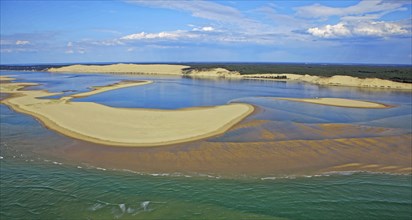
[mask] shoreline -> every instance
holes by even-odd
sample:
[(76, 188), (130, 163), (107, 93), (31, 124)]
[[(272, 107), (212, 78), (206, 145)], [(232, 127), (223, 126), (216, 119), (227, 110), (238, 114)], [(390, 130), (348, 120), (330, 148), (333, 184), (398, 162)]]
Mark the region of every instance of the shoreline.
[[(91, 102), (69, 102), (74, 95), (63, 97), (59, 99), (36, 99), (56, 94), (37, 90), (22, 90), (28, 85), (24, 83), (3, 83), (1, 91), (12, 96), (1, 101), (16, 111), (33, 116), (39, 120), (45, 127), (70, 137), (91, 142), (105, 145), (131, 147), (145, 147), (169, 145), (202, 139), (222, 134), (254, 112), (254, 107), (248, 104), (240, 103), (208, 107), (197, 107), (175, 110), (115, 108)], [(82, 97), (121, 88), (152, 83), (148, 81), (143, 82), (139, 81), (112, 85), (88, 92), (80, 93)]]
[(177, 65), (173, 64), (112, 64), (110, 65), (74, 65), (57, 68), (51, 68), (47, 69), (48, 72), (79, 73), (93, 73), (116, 74), (122, 74), (157, 75), (167, 75), (182, 76), (194, 78), (208, 78), (231, 79), (237, 79), (287, 81), (294, 81), (329, 86), (342, 86), (366, 88), (398, 90), (403, 91), (408, 91), (412, 92), (412, 83), (403, 83), (387, 80), (375, 78), (361, 78), (341, 75), (337, 75), (330, 77), (324, 77), (312, 75), (304, 75), (284, 73), (246, 74), (242, 75), (238, 72), (229, 70), (222, 68), (213, 68), (201, 70), (194, 69), (190, 70), (187, 70), (190, 66)]

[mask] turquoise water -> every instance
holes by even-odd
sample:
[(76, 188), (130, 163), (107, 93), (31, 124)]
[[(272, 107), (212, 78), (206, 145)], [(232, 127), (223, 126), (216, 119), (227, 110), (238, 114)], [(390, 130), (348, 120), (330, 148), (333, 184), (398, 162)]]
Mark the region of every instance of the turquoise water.
[[(137, 171), (115, 170), (90, 164), (81, 164), (59, 157), (52, 157), (42, 152), (69, 148), (75, 141), (46, 129), (30, 116), (19, 114), (0, 104), (0, 219), (412, 219), (412, 176), (359, 172), (337, 172), (306, 176), (264, 176), (260, 177), (244, 176), (233, 178), (225, 178), (218, 175), (174, 173), (141, 173)], [(390, 134), (411, 133), (411, 94), (403, 92), (362, 90), (354, 88), (322, 87), (304, 84), (261, 81), (223, 81), (182, 79), (174, 77), (150, 77), (154, 84), (108, 92), (75, 101), (93, 101), (117, 107), (140, 107), (174, 109), (202, 105), (206, 106), (240, 101), (254, 104), (264, 110), (250, 118), (285, 123), (284, 130), (290, 122), (309, 123), (353, 123), (393, 128), (398, 128)], [(93, 74), (53, 74), (38, 72), (11, 72), (21, 81), (37, 82), (43, 84), (34, 88), (69, 94), (88, 90), (90, 86), (110, 84), (130, 77)], [(271, 97), (318, 97), (322, 96), (352, 98), (383, 102), (398, 106), (391, 109), (372, 110), (350, 109), (273, 100)], [(229, 132), (220, 139), (234, 139), (236, 132)], [(132, 78), (147, 79), (146, 75)]]
[(1, 164), (1, 201), (0, 219), (154, 219), (158, 218), (173, 219), (274, 219), (282, 218), (291, 219), (410, 219), (412, 212), (412, 199), (411, 176), (343, 172), (339, 174), (332, 174), (314, 177), (300, 177), (293, 179), (242, 179), (232, 180), (209, 177), (179, 177), (142, 175), (120, 171), (97, 170), (90, 168), (78, 168), (62, 164), (55, 164), (36, 160), (25, 162), (20, 159), (8, 160), (2, 159)]

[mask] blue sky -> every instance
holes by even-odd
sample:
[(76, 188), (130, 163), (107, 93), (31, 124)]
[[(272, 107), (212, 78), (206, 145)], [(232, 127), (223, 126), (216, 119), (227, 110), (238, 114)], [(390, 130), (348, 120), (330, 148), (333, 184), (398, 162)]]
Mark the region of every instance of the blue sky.
[(411, 33), (411, 0), (317, 1), (159, 1), (118, 0), (92, 1), (40, 1), (0, 0), (1, 4), (1, 51), (0, 64), (102, 62), (302, 62), (347, 63), (404, 64), (411, 64), (412, 56)]

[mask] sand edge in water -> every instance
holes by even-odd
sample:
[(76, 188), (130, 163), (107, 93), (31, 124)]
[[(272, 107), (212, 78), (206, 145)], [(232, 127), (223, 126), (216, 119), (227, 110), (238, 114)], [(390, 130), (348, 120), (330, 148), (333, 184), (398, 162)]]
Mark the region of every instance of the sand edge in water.
[[(173, 144), (197, 140), (217, 135), (223, 133), (252, 113), (255, 109), (251, 104), (237, 103), (218, 106), (187, 108), (175, 110), (169, 110), (134, 108), (115, 108), (91, 102), (71, 102), (70, 99), (75, 98), (76, 94), (58, 99), (37, 99), (58, 94), (37, 90), (20, 90), (28, 86), (38, 85), (34, 83), (3, 83), (12, 80), (2, 76), (1, 92), (13, 95), (1, 102), (19, 112), (33, 116), (43, 123), (46, 127), (70, 137), (100, 144), (116, 146), (135, 147), (146, 147)], [(151, 81), (140, 81), (136, 82), (123, 82), (101, 87), (90, 92), (81, 93), (79, 97), (83, 97), (121, 88), (147, 84)]]
[(306, 98), (277, 98), (275, 99), (282, 100), (298, 102), (303, 102), (307, 103), (323, 105), (339, 107), (352, 108), (364, 108), (377, 109), (392, 108), (393, 106), (381, 103), (366, 101), (348, 99), (338, 98), (314, 98), (310, 99)]

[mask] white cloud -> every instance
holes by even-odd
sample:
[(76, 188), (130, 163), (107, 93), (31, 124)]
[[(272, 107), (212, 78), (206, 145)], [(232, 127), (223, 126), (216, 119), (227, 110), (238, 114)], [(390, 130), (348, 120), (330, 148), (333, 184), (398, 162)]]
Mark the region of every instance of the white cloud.
[(331, 7), (322, 5), (317, 3), (312, 5), (308, 6), (299, 7), (295, 8), (297, 15), (301, 17), (314, 18), (322, 18), (334, 16), (344, 16), (359, 15), (370, 14), (370, 13), (383, 15), (392, 12), (402, 10), (408, 10), (403, 6), (408, 3), (404, 1), (395, 1), (373, 0), (364, 0), (353, 6), (343, 7)]
[(336, 37), (349, 36), (351, 35), (351, 31), (349, 29), (346, 25), (342, 23), (339, 23), (335, 25), (327, 25), (323, 27), (318, 28), (318, 27), (308, 29), (308, 33), (312, 34), (313, 36), (325, 38), (332, 38)]
[(340, 22), (335, 25), (327, 25), (320, 27), (309, 28), (307, 31), (311, 35), (322, 38), (335, 38), (359, 36), (384, 37), (406, 35), (410, 34), (410, 30), (405, 26), (398, 22), (371, 21), (365, 20), (367, 21), (349, 22)]
[(174, 31), (172, 32), (167, 32), (151, 33), (147, 33), (143, 32), (134, 34), (127, 35), (123, 37), (119, 38), (122, 40), (134, 40), (153, 39), (176, 39), (182, 36), (184, 32), (180, 31)]
[(207, 31), (212, 31), (216, 30), (212, 27), (210, 26), (204, 26), (206, 27), (197, 28), (193, 28), (194, 31), (202, 31), (209, 32)]
[[(170, 40), (189, 39), (198, 38), (204, 35), (201, 34), (194, 31), (181, 30), (177, 30), (175, 31), (167, 31), (155, 33), (147, 33), (143, 32), (127, 35), (122, 37), (118, 39), (118, 41), (123, 42), (128, 41), (149, 40)], [(211, 32), (212, 28), (207, 26), (204, 30), (203, 27), (201, 30), (205, 32)]]
[(16, 40), (15, 44), (18, 45), (25, 45), (30, 44), (30, 42), (26, 40)]

